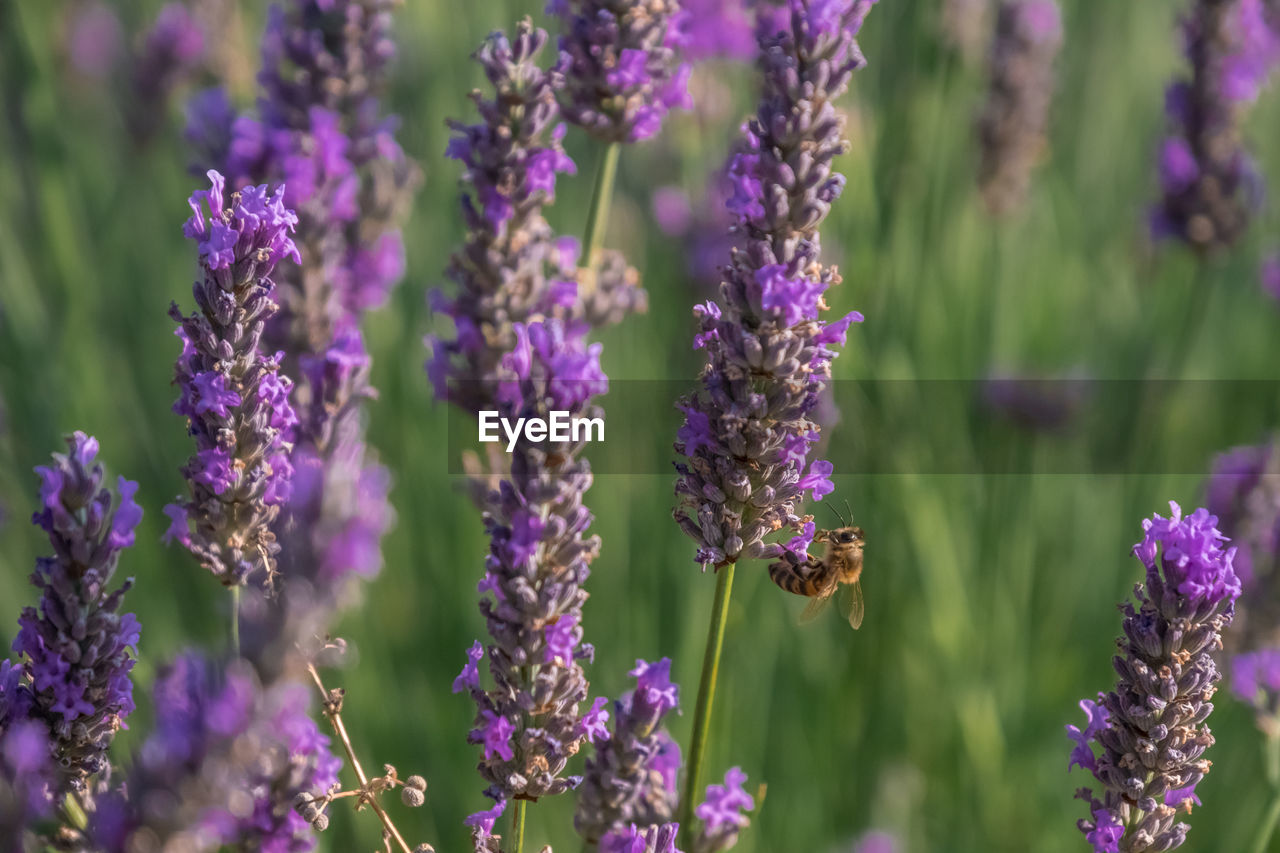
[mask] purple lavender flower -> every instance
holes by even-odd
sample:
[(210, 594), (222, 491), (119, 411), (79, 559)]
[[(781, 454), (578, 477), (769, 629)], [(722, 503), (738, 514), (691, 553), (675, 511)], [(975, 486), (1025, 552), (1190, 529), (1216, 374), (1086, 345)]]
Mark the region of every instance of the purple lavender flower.
[(182, 390), (173, 410), (186, 417), (198, 450), (182, 470), (190, 488), (190, 499), (164, 508), (172, 523), (165, 538), (178, 541), (226, 586), (242, 585), (255, 570), (273, 579), (279, 547), (270, 527), (290, 493), (289, 437), (298, 420), (288, 400), (291, 382), (278, 372), (282, 354), (267, 358), (259, 344), (265, 325), (277, 309), (271, 273), (282, 258), (300, 259), (290, 235), (298, 219), (283, 203), (283, 187), (268, 197), (267, 186), (248, 187), (225, 198), (223, 176), (211, 170), (211, 190), (195, 192), (190, 201), (193, 212), (183, 231), (197, 245), (203, 277), (192, 287), (198, 311), (184, 317), (174, 303), (169, 314), (178, 324), (183, 351), (175, 367), (175, 381)]
[(473, 413), (490, 405), (494, 393), (492, 382), (502, 358), (515, 344), (513, 325), (537, 314), (554, 312), (554, 283), (548, 274), (572, 268), (575, 259), (562, 266), (554, 236), (541, 211), (554, 197), (555, 174), (577, 170), (561, 146), (563, 126), (551, 128), (556, 116), (553, 76), (540, 69), (536, 62), (549, 36), (526, 19), (519, 24), (513, 41), (498, 31), (490, 35), (474, 55), (494, 90), (494, 97), (485, 100), (477, 90), (471, 95), (482, 120), (471, 125), (450, 121), (454, 134), (445, 153), (465, 166), (461, 206), (468, 233), (465, 244), (451, 259), (446, 275), (458, 286), (458, 294), (450, 300), (437, 290), (431, 294), (433, 308), (451, 318), (457, 331), (451, 340), (428, 338), (432, 354), (427, 369), (438, 399), (446, 399)]
[(1053, 64), (1062, 43), (1062, 29), (1059, 9), (1055, 0), (1003, 0), (998, 9), (994, 42), (991, 50), (987, 99), (978, 126), (981, 151), (979, 186), (989, 210), (998, 215), (1008, 214), (1023, 204), (1028, 191), (1032, 171), (1043, 157), (1047, 144), (1046, 134), (1054, 84)]
[(675, 845), (678, 833), (678, 825), (673, 822), (639, 828), (634, 824), (610, 832), (601, 839), (599, 846), (600, 853), (682, 853)]
[(180, 655), (160, 676), (155, 684), (156, 727), (140, 749), (122, 791), (103, 799), (88, 830), (97, 850), (114, 853), (136, 850), (142, 842), (172, 850), (214, 851), (228, 847), (276, 853), (300, 853), (313, 849), (316, 840), (305, 820), (291, 806), (297, 795), (323, 793), (336, 783), (340, 762), (328, 751), (328, 741), (307, 713), (307, 692), (299, 685), (283, 685), (263, 690), (244, 661), (231, 662), (224, 670), (193, 652)]
[(808, 460), (809, 444), (818, 437), (818, 426), (809, 418), (830, 375), (830, 364), (851, 323), (863, 319), (856, 311), (831, 324), (820, 320), (826, 288), (840, 280), (836, 269), (820, 265), (818, 227), (843, 188), (844, 178), (831, 170), (831, 161), (848, 146), (841, 134), (844, 121), (832, 104), (864, 61), (853, 38), (872, 3), (865, 0), (789, 0), (788, 28), (760, 38), (764, 91), (757, 116), (746, 126), (746, 139), (729, 168), (735, 191), (729, 203), (745, 245), (732, 253), (718, 300), (695, 307), (700, 329), (694, 344), (708, 353), (700, 390), (679, 402), (686, 417), (674, 448), (688, 459), (679, 465), (676, 491), (683, 501), (674, 516), (682, 529), (698, 543), (697, 562), (719, 566), (746, 558), (780, 557), (782, 545), (763, 542), (766, 534), (804, 529), (796, 507), (807, 490), (817, 499), (831, 490), (828, 462)]
[(693, 853), (717, 853), (731, 848), (736, 844), (740, 831), (749, 824), (749, 819), (741, 812), (754, 810), (754, 799), (742, 788), (748, 776), (739, 768), (733, 767), (727, 771), (723, 785), (715, 784), (707, 786), (705, 800), (696, 807), (695, 814), (702, 823), (702, 828), (693, 845)]
[(133, 614), (118, 612), (132, 578), (110, 590), (121, 550), (132, 545), (143, 512), (133, 499), (138, 485), (121, 477), (118, 481), (119, 500), (105, 484), (104, 468), (96, 461), (98, 442), (80, 431), (68, 438), (69, 453), (54, 453), (52, 466), (39, 466), (41, 507), (32, 520), (48, 534), (54, 556), (39, 558), (31, 580), (42, 591), (39, 606), (23, 608), (12, 649), (26, 660), (3, 675), (10, 682), (2, 690), (9, 712), (0, 710), (0, 730), (25, 718), (41, 722), (58, 766), (54, 794), (87, 791), (87, 780), (109, 768), (105, 751), (134, 708), (130, 674), (141, 627)]
[(1166, 92), (1166, 112), (1173, 130), (1160, 147), (1159, 170), (1163, 196), (1150, 215), (1154, 237), (1177, 238), (1202, 253), (1231, 246), (1242, 234), (1261, 195), (1261, 183), (1252, 160), (1240, 141), (1241, 117), (1280, 58), (1280, 22), (1262, 0), (1193, 0), (1191, 10), (1182, 22), (1183, 47), (1191, 69), (1191, 79), (1175, 81)]
[[(592, 480), (589, 464), (578, 456), (581, 445), (570, 442), (531, 443), (523, 439), (514, 446), (508, 475), (490, 495), (484, 522), (491, 541), (485, 575), (478, 587), (491, 642), (485, 650), (493, 686), (485, 691), (479, 684), (475, 650), (454, 686), (469, 691), (479, 709), (468, 741), (483, 746), (479, 769), (494, 802), (558, 794), (576, 787), (581, 777), (561, 777), (568, 758), (577, 752), (593, 723), (582, 718), (578, 705), (587, 698), (587, 684), (579, 662), (591, 659), (593, 648), (582, 643), (581, 608), (587, 593), (581, 588), (599, 548), (599, 539), (586, 533), (592, 517), (581, 501)], [(503, 377), (496, 390), (497, 409), (503, 417), (547, 417), (550, 411), (566, 411), (572, 418), (599, 415), (590, 400), (607, 389), (607, 380), (599, 366), (600, 344), (585, 345), (585, 324), (566, 327), (555, 319), (515, 327), (517, 346), (503, 361)]]
[(560, 18), (564, 32), (559, 39), (560, 59), (556, 69), (564, 76), (560, 108), (566, 119), (606, 142), (638, 142), (656, 135), (666, 114), (674, 108), (690, 109), (693, 104), (686, 91), (691, 66), (678, 60), (682, 14), (677, 0), (550, 0), (545, 11)]
[[(652, 665), (640, 660), (630, 674), (637, 679), (637, 688), (613, 703), (614, 728), (612, 733), (602, 725), (595, 733), (587, 726), (587, 738), (593, 742), (594, 755), (587, 760), (574, 823), (576, 829), (588, 843), (597, 843), (608, 834), (625, 831), (628, 826), (650, 827), (672, 821), (678, 801), (674, 770), (678, 768), (678, 747), (675, 753), (676, 768), (671, 767), (673, 741), (661, 726), (665, 716), (678, 708), (678, 687), (670, 682), (670, 659), (664, 658)], [(596, 704), (600, 714), (607, 717), (602, 704)], [(589, 725), (592, 714), (583, 716), (584, 723)]]
[(512, 39), (494, 32), (475, 54), (495, 92), (491, 100), (472, 94), (482, 121), (472, 125), (450, 122), (454, 135), (446, 153), (464, 164), (462, 214), (469, 231), (464, 245), (451, 259), (446, 274), (459, 288), (451, 300), (436, 290), (430, 295), (433, 308), (451, 318), (456, 330), (452, 339), (427, 338), (432, 355), (426, 367), (438, 399), (449, 400), (470, 413), (492, 408), (502, 358), (516, 345), (515, 325), (544, 316), (570, 322), (580, 319), (596, 326), (617, 322), (628, 313), (645, 309), (645, 296), (636, 274), (617, 252), (603, 252), (592, 287), (581, 287), (577, 280), (578, 245), (574, 239), (556, 239), (541, 211), (554, 199), (555, 175), (577, 170), (561, 146), (565, 126), (551, 127), (557, 115), (554, 93), (557, 75), (540, 70), (536, 62), (548, 36), (525, 19)]
[(1168, 520), (1157, 515), (1143, 522), (1144, 538), (1133, 550), (1146, 569), (1145, 583), (1134, 586), (1137, 605), (1124, 603), (1124, 636), (1117, 641), (1121, 653), (1113, 661), (1119, 677), (1114, 691), (1080, 703), (1089, 720), (1085, 730), (1066, 726), (1074, 745), (1069, 763), (1090, 771), (1103, 788), (1100, 800), (1089, 788), (1080, 789), (1076, 796), (1089, 804), (1090, 816), (1078, 825), (1098, 853), (1173, 849), (1183, 844), (1189, 825), (1174, 820), (1180, 806), (1189, 809), (1196, 785), (1210, 769), (1202, 755), (1215, 741), (1205, 722), (1213, 708), (1209, 700), (1220, 677), (1210, 652), (1221, 647), (1222, 630), (1230, 624), (1241, 584), (1233, 569), (1234, 548), (1223, 550), (1216, 518), (1203, 508), (1184, 518), (1176, 502)]

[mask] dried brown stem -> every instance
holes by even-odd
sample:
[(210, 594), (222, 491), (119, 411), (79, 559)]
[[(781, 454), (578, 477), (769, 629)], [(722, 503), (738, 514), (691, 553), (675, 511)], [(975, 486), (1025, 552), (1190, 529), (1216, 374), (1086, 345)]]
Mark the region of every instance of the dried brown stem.
[[(307, 669), (321, 696), (323, 713), (329, 721), (345, 752), (359, 782), (361, 791), (371, 791), (368, 777), (357, 757), (341, 716), (339, 705), (324, 685), (318, 672), (313, 664), (307, 663)], [(411, 849), (385, 810), (374, 795), (361, 798), (377, 813), (385, 829), (384, 844), (388, 836), (395, 841), (402, 853), (414, 853)]]

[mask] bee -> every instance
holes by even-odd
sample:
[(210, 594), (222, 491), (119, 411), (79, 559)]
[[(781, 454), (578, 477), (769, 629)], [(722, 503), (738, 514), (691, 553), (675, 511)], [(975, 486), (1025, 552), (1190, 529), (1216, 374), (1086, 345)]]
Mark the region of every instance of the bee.
[(812, 599), (801, 616), (803, 622), (812, 621), (830, 601), (841, 586), (848, 586), (852, 589), (848, 599), (846, 616), (853, 629), (859, 629), (864, 617), (864, 604), (860, 582), (865, 541), (863, 529), (849, 524), (836, 512), (843, 526), (833, 530), (818, 530), (813, 541), (827, 543), (823, 557), (810, 556), (802, 562), (797, 555), (787, 552), (782, 559), (769, 565), (769, 574), (774, 583), (785, 591)]

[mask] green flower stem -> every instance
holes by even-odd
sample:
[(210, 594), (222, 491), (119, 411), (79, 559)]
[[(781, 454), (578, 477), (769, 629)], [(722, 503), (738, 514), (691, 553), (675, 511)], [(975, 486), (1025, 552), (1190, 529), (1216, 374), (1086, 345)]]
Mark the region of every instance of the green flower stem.
[(1260, 826), (1257, 838), (1253, 847), (1254, 853), (1266, 853), (1277, 825), (1280, 820), (1280, 733), (1267, 735), (1265, 759), (1266, 763), (1266, 775), (1271, 787), (1272, 801)]
[(241, 593), (241, 586), (237, 585), (230, 587), (230, 609), (231, 613), (230, 626), (230, 636), (231, 650), (234, 658), (241, 657), (240, 629), (239, 620)]
[(621, 146), (616, 142), (608, 143), (601, 156), (598, 166), (584, 234), (582, 265), (593, 272), (597, 262), (597, 256), (602, 246), (607, 226)]
[(528, 801), (518, 798), (514, 803), (511, 821), (512, 825), (512, 835), (513, 843), (511, 849), (512, 853), (522, 853), (524, 843), (525, 825), (525, 819)]
[(732, 562), (718, 569), (715, 596), (693, 720), (693, 728), (688, 756), (686, 780), (678, 813), (682, 849), (690, 849), (693, 833), (694, 805), (700, 785), (700, 777), (705, 754), (722, 647), (735, 567)]

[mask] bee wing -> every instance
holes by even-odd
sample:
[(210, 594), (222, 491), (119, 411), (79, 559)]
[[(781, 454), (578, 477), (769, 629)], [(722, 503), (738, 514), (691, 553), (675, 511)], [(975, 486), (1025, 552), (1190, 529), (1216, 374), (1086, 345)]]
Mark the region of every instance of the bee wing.
[(851, 591), (848, 597), (847, 610), (847, 616), (849, 623), (854, 630), (860, 629), (864, 616), (864, 603), (860, 579), (850, 585)]
[(802, 625), (811, 623), (817, 619), (831, 601), (833, 595), (827, 594), (811, 598), (802, 612), (798, 621)]

